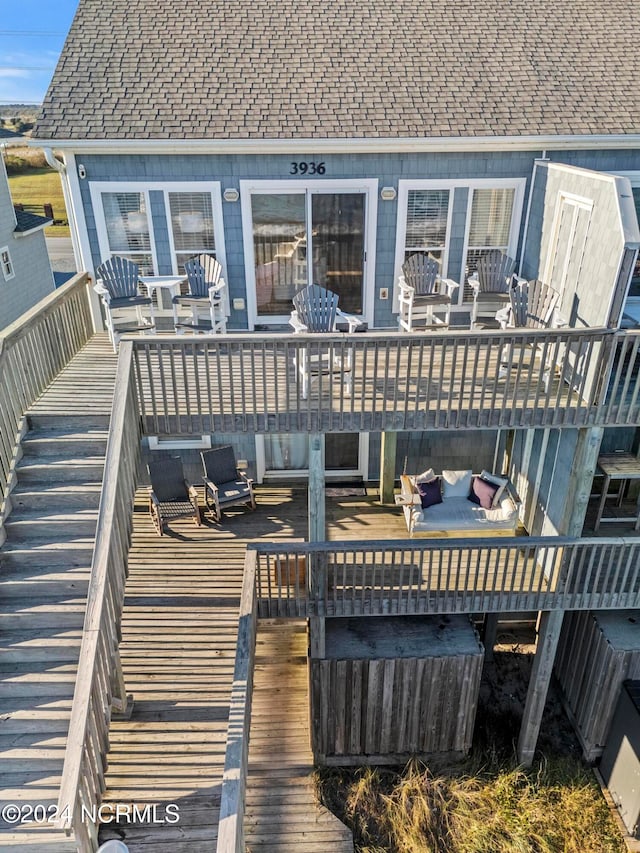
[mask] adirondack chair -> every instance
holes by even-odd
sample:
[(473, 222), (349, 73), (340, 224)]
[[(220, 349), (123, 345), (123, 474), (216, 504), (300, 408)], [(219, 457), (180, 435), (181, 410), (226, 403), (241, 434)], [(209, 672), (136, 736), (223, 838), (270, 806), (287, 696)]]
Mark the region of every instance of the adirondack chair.
[[(155, 322), (151, 297), (140, 294), (139, 287), (139, 268), (137, 264), (121, 256), (113, 256), (96, 269), (97, 282), (94, 289), (101, 297), (105, 310), (105, 318), (107, 327), (114, 350), (116, 351), (122, 334), (137, 332), (155, 332)], [(142, 309), (148, 309), (147, 313)]]
[[(405, 260), (398, 282), (398, 303), (399, 309), (398, 320), (399, 330), (413, 331), (417, 328), (431, 328), (439, 326), (448, 327), (452, 296), (458, 286), (453, 280), (440, 278), (440, 266), (437, 260), (423, 253), (415, 253)], [(445, 314), (442, 319), (438, 314)]]
[[(188, 282), (189, 292), (185, 295), (177, 295), (173, 297), (174, 324), (176, 333), (181, 334), (185, 332), (212, 334), (226, 332), (226, 308), (224, 296), (226, 284), (222, 276), (222, 267), (218, 260), (206, 253), (186, 260), (184, 267)], [(180, 307), (187, 309), (187, 316), (180, 316)]]
[(499, 250), (490, 250), (479, 257), (476, 272), (469, 276), (468, 281), (474, 292), (474, 298), (471, 315), (471, 322), (472, 328), (481, 318), (494, 320), (496, 312), (509, 304), (509, 291), (512, 285), (515, 261)]
[(186, 516), (192, 516), (197, 526), (201, 526), (201, 518), (197, 490), (187, 482), (184, 476), (183, 466), (180, 457), (173, 457), (150, 463), (148, 468), (151, 484), (149, 491), (149, 506), (150, 514), (158, 535), (163, 536), (166, 525), (169, 521)]
[[(520, 281), (510, 290), (510, 304), (497, 312), (495, 316), (503, 329), (511, 328), (546, 329), (551, 327), (554, 312), (560, 295), (552, 288), (539, 280), (531, 281)], [(511, 345), (503, 349), (501, 356), (500, 376), (505, 376), (510, 369), (522, 364), (524, 357), (522, 347), (518, 345)], [(527, 347), (533, 354), (535, 349), (534, 344)]]
[[(337, 331), (336, 324), (341, 321), (347, 325), (349, 334), (355, 332), (361, 321), (356, 317), (342, 312), (338, 307), (338, 295), (316, 284), (304, 288), (297, 292), (293, 299), (294, 308), (289, 321), (295, 333), (329, 333)], [(332, 343), (325, 346), (301, 347), (294, 361), (300, 377), (302, 399), (307, 399), (312, 377), (337, 374), (341, 377), (349, 394), (352, 389), (352, 372), (353, 362), (351, 348)]]
[(234, 450), (232, 446), (226, 445), (221, 447), (201, 452), (201, 456), (204, 472), (203, 476), (205, 492), (205, 502), (207, 507), (211, 512), (215, 521), (220, 522), (225, 508), (235, 505), (248, 504), (253, 511), (257, 508), (253, 488), (253, 481), (242, 471), (237, 468)]

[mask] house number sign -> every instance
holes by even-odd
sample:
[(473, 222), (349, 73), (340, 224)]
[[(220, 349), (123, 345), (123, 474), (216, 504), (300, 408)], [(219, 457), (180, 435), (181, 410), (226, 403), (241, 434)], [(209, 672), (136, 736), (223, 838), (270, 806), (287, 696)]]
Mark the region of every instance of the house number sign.
[(324, 175), (326, 172), (326, 167), (324, 162), (318, 162), (312, 161), (310, 162), (304, 161), (298, 162), (291, 162), (291, 167), (290, 174), (295, 175), (303, 175), (307, 174), (312, 175)]

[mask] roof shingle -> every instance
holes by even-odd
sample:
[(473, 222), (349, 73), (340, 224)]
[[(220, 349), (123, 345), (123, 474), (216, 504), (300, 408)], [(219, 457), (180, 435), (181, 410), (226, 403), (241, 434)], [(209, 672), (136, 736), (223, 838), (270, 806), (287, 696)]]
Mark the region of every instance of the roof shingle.
[(35, 137), (57, 139), (291, 139), (509, 136), (559, 134), (640, 134), (640, 65), (629, 58), (629, 38), (637, 24), (637, 0), (537, 0), (395, 0), (310, 0), (302, 6), (281, 0), (132, 0), (81, 0), (34, 132)]

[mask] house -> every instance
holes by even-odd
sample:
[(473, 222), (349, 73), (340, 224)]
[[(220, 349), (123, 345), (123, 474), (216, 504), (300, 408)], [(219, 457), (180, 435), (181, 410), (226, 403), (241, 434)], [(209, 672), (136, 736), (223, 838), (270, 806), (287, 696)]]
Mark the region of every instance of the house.
[(50, 219), (15, 208), (12, 203), (4, 162), (0, 168), (0, 252), (1, 266), (0, 289), (0, 330), (9, 325), (53, 290), (54, 282), (43, 232), (44, 228), (52, 223)]
[[(626, 45), (636, 14), (630, 1), (598, 6), (579, 0), (561, 13), (550, 4), (443, 2), (389, 4), (341, 2), (288, 10), (275, 3), (171, 2), (158, 9), (141, 0), (81, 1), (34, 132), (38, 145), (60, 150), (78, 268), (91, 273), (112, 254), (130, 257), (149, 275), (178, 274), (188, 256), (205, 251), (221, 260), (230, 291), (228, 335), (194, 340), (154, 336), (122, 342), (104, 493), (109, 496), (98, 529), (91, 596), (105, 595), (117, 622), (126, 567), (127, 535), (140, 458), (178, 449), (188, 464), (206, 442), (231, 442), (260, 482), (309, 481), (308, 529), (305, 543), (254, 543), (247, 552), (218, 850), (240, 850), (257, 617), (302, 617), (309, 622), (311, 660), (326, 661), (332, 618), (485, 613), (485, 645), (490, 648), (501, 613), (538, 613), (538, 649), (517, 750), (524, 764), (532, 760), (565, 611), (628, 610), (640, 606), (637, 550), (632, 538), (586, 538), (585, 518), (591, 493), (602, 489), (597, 459), (616, 450), (635, 458), (639, 433), (638, 333), (632, 329), (635, 299), (639, 298), (640, 112), (638, 71), (628, 60)], [(326, 542), (325, 480), (380, 481), (381, 503), (393, 506), (393, 484), (405, 469), (415, 474), (427, 468), (505, 472), (520, 495), (519, 519), (530, 546), (518, 539), (426, 540), (391, 546), (382, 519), (373, 543)], [(351, 394), (330, 383), (306, 398), (291, 373), (314, 343), (286, 332), (292, 297), (299, 285), (319, 281), (339, 293), (341, 306), (369, 325), (353, 345)], [(469, 278), (491, 248), (512, 255), (522, 277), (543, 280), (558, 294), (555, 327), (531, 332), (468, 329), (472, 298)], [(448, 332), (398, 335), (394, 290), (404, 258), (419, 249), (440, 260), (442, 273), (459, 284)], [(102, 794), (104, 766), (91, 748), (91, 737), (106, 737), (88, 652), (71, 725), (77, 736), (63, 790), (79, 803)], [(118, 708), (128, 705), (112, 620), (99, 624), (94, 597), (86, 646), (111, 676)], [(68, 824), (91, 846), (92, 829), (73, 816)], [(327, 346), (344, 347), (346, 337), (328, 337)], [(97, 729), (80, 726), (83, 711)]]

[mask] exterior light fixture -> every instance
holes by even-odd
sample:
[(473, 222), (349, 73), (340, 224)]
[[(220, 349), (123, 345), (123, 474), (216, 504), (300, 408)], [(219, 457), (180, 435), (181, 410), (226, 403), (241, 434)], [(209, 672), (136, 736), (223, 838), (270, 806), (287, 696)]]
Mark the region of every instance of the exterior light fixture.
[(79, 178), (82, 179), (86, 179), (87, 175), (86, 169), (83, 164), (78, 164), (78, 170), (77, 168)]
[(233, 188), (225, 189), (223, 195), (224, 200), (230, 202), (234, 202), (238, 201), (239, 197), (239, 193), (237, 189)]
[(393, 187), (382, 187), (380, 195), (382, 200), (390, 201), (395, 199), (397, 195), (396, 189)]

